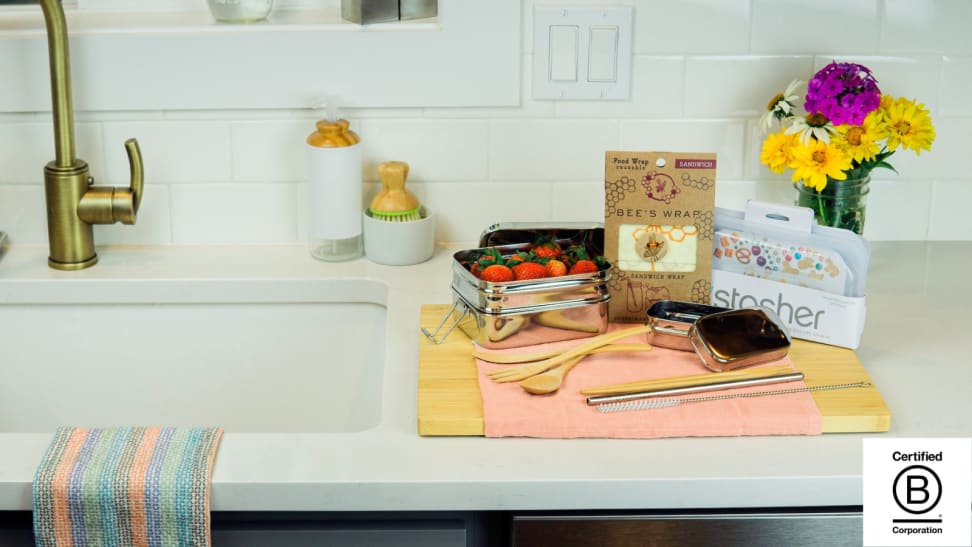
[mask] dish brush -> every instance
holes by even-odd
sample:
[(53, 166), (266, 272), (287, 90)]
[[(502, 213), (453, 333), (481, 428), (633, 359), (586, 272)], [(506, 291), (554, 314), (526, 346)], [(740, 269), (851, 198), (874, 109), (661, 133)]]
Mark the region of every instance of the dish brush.
[(422, 219), (420, 202), (416, 196), (405, 188), (405, 184), (409, 169), (409, 164), (399, 161), (391, 161), (379, 164), (378, 169), (382, 184), (382, 188), (372, 201), (368, 210), (369, 214), (374, 218), (381, 220), (395, 222), (408, 222)]

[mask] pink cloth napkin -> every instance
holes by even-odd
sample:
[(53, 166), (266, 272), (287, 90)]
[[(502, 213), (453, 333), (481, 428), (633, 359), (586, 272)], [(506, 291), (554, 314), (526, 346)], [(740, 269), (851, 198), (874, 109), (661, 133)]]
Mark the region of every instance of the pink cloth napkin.
[[(551, 395), (532, 395), (523, 390), (516, 382), (498, 383), (488, 378), (485, 373), (511, 365), (498, 365), (477, 359), (480, 390), (482, 395), (486, 437), (584, 438), (648, 438), (710, 436), (779, 435), (819, 435), (823, 431), (821, 414), (809, 393), (800, 393), (685, 404), (669, 408), (603, 413), (588, 405), (579, 391), (584, 388), (651, 379), (704, 373), (708, 371), (694, 352), (685, 352), (656, 347), (647, 352), (589, 355), (569, 372), (560, 390)], [(503, 352), (529, 353), (549, 349), (566, 349), (586, 342), (583, 339), (496, 351)], [(802, 381), (731, 390), (731, 393), (805, 387)], [(788, 357), (762, 366), (793, 365)], [(627, 338), (622, 342), (644, 342), (642, 337)], [(710, 395), (714, 392), (686, 396)]]

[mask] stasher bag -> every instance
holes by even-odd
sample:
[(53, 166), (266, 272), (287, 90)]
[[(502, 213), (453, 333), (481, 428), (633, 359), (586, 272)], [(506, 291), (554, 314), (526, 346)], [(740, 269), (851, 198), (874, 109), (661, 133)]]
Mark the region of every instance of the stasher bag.
[(848, 230), (815, 225), (812, 209), (750, 200), (743, 211), (716, 208), (713, 239), (711, 304), (727, 308), (766, 307), (776, 313), (794, 337), (854, 349), (859, 346), (865, 320), (865, 287), (870, 251), (864, 238)]

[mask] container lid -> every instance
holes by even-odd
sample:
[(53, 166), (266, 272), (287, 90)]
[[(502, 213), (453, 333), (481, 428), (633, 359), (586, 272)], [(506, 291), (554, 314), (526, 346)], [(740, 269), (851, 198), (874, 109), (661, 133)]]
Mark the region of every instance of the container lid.
[(350, 130), (348, 121), (344, 119), (340, 119), (335, 122), (323, 119), (316, 122), (317, 131), (313, 132), (307, 137), (306, 142), (311, 146), (323, 148), (334, 148), (351, 146), (357, 144), (360, 140), (357, 134)]
[(494, 224), (485, 229), (480, 237), (479, 244), (481, 248), (534, 242), (539, 234), (549, 234), (563, 240), (570, 240), (575, 243), (584, 245), (592, 254), (602, 255), (604, 247), (604, 231), (602, 223), (580, 222), (534, 223), (518, 222)]

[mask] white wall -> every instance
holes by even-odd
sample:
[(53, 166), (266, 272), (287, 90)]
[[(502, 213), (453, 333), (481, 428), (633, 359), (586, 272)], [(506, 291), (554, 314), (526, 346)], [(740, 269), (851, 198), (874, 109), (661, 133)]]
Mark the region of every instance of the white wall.
[[(440, 213), (439, 240), (472, 242), (486, 225), (498, 221), (602, 220), (603, 153), (606, 149), (716, 151), (720, 156), (716, 203), (738, 209), (750, 197), (789, 203), (794, 192), (787, 180), (768, 173), (757, 161), (761, 138), (754, 121), (770, 97), (793, 78), (805, 79), (833, 58), (861, 62), (874, 69), (884, 92), (918, 98), (930, 107), (939, 136), (931, 152), (917, 158), (908, 151), (891, 158), (901, 174), (883, 173), (872, 184), (866, 234), (871, 239), (972, 239), (965, 207), (972, 202), (972, 177), (963, 144), (972, 130), (972, 41), (966, 35), (972, 19), (972, 2), (964, 0), (690, 0), (586, 1), (578, 5), (633, 4), (636, 12), (633, 100), (625, 102), (554, 102), (531, 100), (532, 7), (542, 0), (524, 1), (521, 36), (496, 36), (522, 42), (522, 99), (520, 107), (468, 109), (358, 109), (345, 112), (364, 141), (366, 181), (375, 182), (377, 163), (394, 158), (411, 163), (410, 184), (424, 202)], [(88, 160), (99, 183), (126, 184), (128, 173), (122, 142), (130, 135), (140, 138), (148, 182), (138, 226), (98, 227), (97, 243), (197, 244), (294, 242), (304, 239), (303, 139), (312, 129), (316, 114), (307, 110), (81, 112), (77, 114), (78, 156)], [(0, 228), (20, 243), (46, 243), (42, 179), (42, 166), (54, 156), (49, 113), (0, 113)]]

